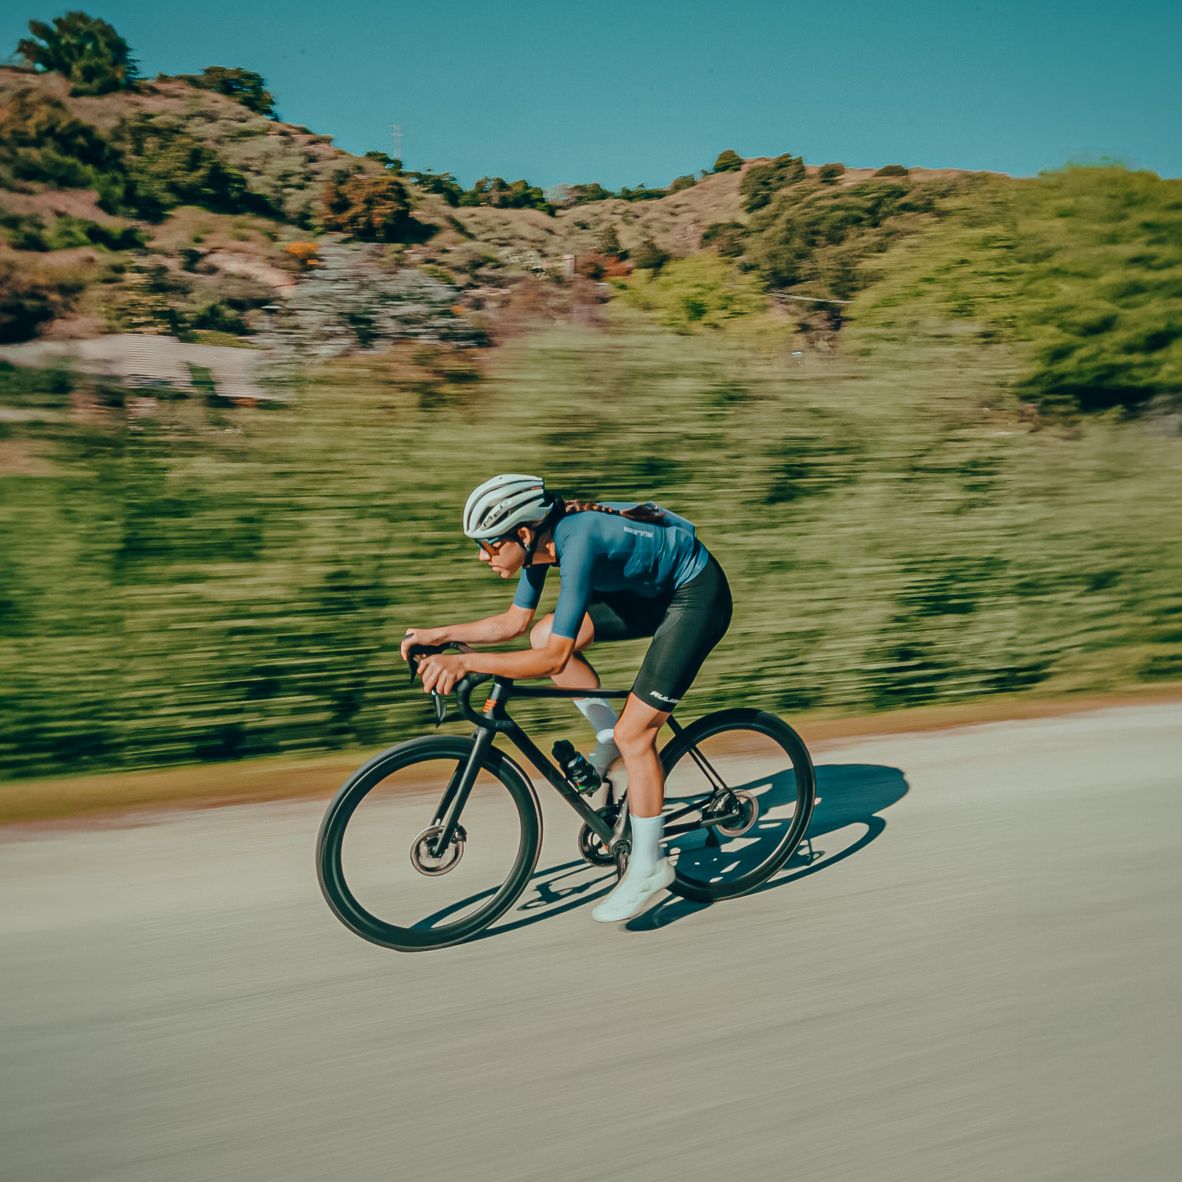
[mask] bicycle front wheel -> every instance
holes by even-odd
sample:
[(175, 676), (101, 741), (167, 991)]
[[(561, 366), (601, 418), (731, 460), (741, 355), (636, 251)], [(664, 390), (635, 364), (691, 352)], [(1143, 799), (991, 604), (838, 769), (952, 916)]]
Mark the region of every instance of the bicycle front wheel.
[(662, 750), (661, 759), (666, 778), (665, 797), (666, 851), (677, 873), (671, 890), (691, 900), (706, 902), (740, 895), (760, 884), (786, 863), (805, 837), (815, 801), (815, 773), (807, 749), (795, 731), (775, 715), (754, 709), (723, 710), (696, 720)]
[(437, 840), (449, 793), (454, 792), (472, 751), (474, 740), (448, 736), (431, 736), (401, 744), (374, 758), (345, 783), (328, 808), (318, 836), (317, 861), (320, 886), (329, 906), (347, 927), (374, 944), (406, 952), (449, 946), (473, 937), (511, 907), (533, 874), (540, 848), (541, 818), (535, 791), (518, 767), (500, 751), (490, 746), (479, 768), (451, 841), (442, 848)]

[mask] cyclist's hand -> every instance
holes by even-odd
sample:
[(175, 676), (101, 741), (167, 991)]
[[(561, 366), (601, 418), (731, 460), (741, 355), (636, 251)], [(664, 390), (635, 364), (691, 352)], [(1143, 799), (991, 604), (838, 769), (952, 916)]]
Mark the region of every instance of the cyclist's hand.
[(469, 671), (465, 654), (434, 654), (424, 658), (419, 665), (418, 671), (423, 683), (425, 692), (450, 693), (461, 678)]
[(442, 628), (408, 628), (405, 633), (400, 646), (401, 655), (404, 660), (408, 660), (411, 646), (429, 646), (443, 643)]

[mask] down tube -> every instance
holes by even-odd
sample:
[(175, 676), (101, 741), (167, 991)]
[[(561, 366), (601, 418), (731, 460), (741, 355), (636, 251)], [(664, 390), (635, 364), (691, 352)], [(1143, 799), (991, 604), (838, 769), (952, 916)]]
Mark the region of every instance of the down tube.
[(571, 807), (606, 844), (612, 840), (613, 831), (586, 802), (561, 776), (542, 751), (517, 724), (513, 723), (512, 727), (503, 732), (522, 752)]

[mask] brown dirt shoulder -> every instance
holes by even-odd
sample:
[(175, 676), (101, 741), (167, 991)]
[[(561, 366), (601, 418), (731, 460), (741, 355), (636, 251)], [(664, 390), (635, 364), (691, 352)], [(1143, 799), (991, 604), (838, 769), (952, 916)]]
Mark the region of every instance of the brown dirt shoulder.
[[(276, 757), (230, 764), (194, 765), (63, 778), (13, 781), (0, 785), (0, 824), (9, 838), (51, 827), (101, 827), (134, 825), (162, 812), (327, 797), (372, 753), (349, 751), (327, 755)], [(1030, 720), (1119, 707), (1182, 702), (1182, 682), (1109, 693), (1046, 699), (1027, 697), (985, 699), (961, 705), (923, 707), (863, 717), (798, 716), (791, 719), (814, 752), (822, 752), (853, 739), (941, 730), (1008, 721)]]

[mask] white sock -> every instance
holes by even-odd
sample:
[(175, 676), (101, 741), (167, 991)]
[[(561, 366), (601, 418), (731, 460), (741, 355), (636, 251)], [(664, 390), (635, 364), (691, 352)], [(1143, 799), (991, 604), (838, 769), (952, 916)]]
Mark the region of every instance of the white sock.
[(630, 875), (634, 873), (645, 875), (651, 873), (663, 856), (662, 844), (663, 830), (663, 816), (643, 818), (630, 813), (631, 833), (632, 846), (626, 873)]
[(616, 712), (606, 699), (588, 697), (572, 699), (575, 705), (585, 717), (595, 732), (598, 741), (605, 742), (613, 737), (614, 727), (618, 719)]

